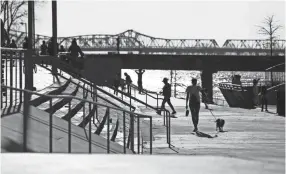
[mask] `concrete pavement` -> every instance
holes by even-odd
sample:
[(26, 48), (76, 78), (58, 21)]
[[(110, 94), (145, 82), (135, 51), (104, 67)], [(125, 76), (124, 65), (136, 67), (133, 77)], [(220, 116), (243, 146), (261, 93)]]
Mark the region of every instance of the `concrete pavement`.
[[(157, 115), (152, 111), (145, 109), (141, 109), (144, 113), (153, 115), (153, 135), (155, 140), (153, 143), (153, 153), (163, 155), (206, 155), (235, 158), (255, 162), (259, 162), (263, 164), (263, 167), (268, 167), (274, 165), (278, 173), (284, 173), (285, 155), (285, 117), (276, 116), (275, 114), (262, 112), (258, 109), (250, 110), (235, 108), (223, 107), (211, 105), (212, 112), (219, 118), (223, 118), (226, 122), (224, 129), (227, 132), (219, 133), (216, 132), (214, 119), (210, 112), (204, 108), (202, 103), (201, 108), (199, 124), (199, 131), (211, 136), (218, 135), (216, 138), (208, 138), (204, 136), (199, 137), (192, 134), (193, 126), (190, 115), (185, 117), (185, 107), (174, 107), (177, 111), (176, 118), (171, 118), (171, 143), (173, 147), (170, 149), (166, 143), (166, 129), (163, 125), (163, 117)], [(148, 142), (145, 146), (148, 152)]]

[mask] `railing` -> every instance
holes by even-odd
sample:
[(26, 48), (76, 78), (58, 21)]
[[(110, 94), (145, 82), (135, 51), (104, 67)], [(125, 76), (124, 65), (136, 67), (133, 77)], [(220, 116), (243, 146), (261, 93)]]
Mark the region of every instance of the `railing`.
[[(149, 119), (150, 127), (149, 126), (150, 140), (150, 154), (152, 154), (152, 117), (147, 115), (132, 112), (122, 109), (109, 106), (92, 101), (84, 99), (77, 97), (65, 95), (47, 95), (41, 94), (28, 90), (21, 89), (4, 85), (3, 87), (11, 91), (15, 91), (15, 93), (20, 93), (25, 94), (24, 105), (24, 109), (23, 130), (24, 128), (23, 137), (23, 151), (26, 152), (27, 150), (27, 146), (28, 134), (27, 130), (29, 129), (28, 121), (29, 109), (29, 100), (31, 95), (35, 95), (49, 98), (49, 102), (50, 108), (52, 105), (52, 99), (58, 98), (59, 99), (73, 99), (89, 104), (89, 109), (91, 112), (91, 107), (93, 104), (93, 107), (97, 106), (105, 107), (107, 110), (107, 139), (106, 141), (107, 145), (106, 149), (108, 154), (113, 151), (110, 148), (110, 113), (112, 109), (118, 112), (122, 112), (123, 118), (123, 152), (126, 153), (127, 146), (126, 145), (126, 114), (129, 114), (130, 120), (132, 120), (130, 123), (130, 127), (129, 132), (131, 140), (131, 150), (136, 153), (134, 147), (134, 125), (135, 119), (137, 122), (137, 152), (138, 154), (143, 153), (140, 149), (143, 143), (140, 140), (141, 135), (140, 128), (140, 123), (142, 119)], [(49, 152), (52, 153), (53, 151), (53, 116), (52, 111), (49, 115)], [(72, 147), (71, 140), (72, 136), (71, 127), (71, 120), (68, 123), (68, 152), (71, 153), (72, 151)], [(92, 153), (92, 144), (96, 144), (92, 139), (91, 122), (90, 118), (89, 123), (89, 134), (88, 145), (89, 143), (88, 153)], [(71, 108), (71, 104), (69, 101), (69, 113)]]
[(279, 64), (266, 69), (265, 72), (265, 80), (266, 78), (269, 82), (268, 85), (271, 86), (275, 86), (280, 84), (285, 83), (285, 63), (281, 63)]
[[(144, 95), (145, 95), (145, 103), (148, 104), (148, 101), (153, 100), (151, 99), (156, 100), (156, 108), (159, 108), (159, 104), (160, 100), (163, 100), (163, 98), (159, 98), (159, 94), (157, 92), (149, 91), (145, 89), (142, 89), (141, 93)], [(139, 87), (133, 84), (130, 85), (131, 90), (130, 91), (132, 96), (132, 92), (133, 90), (133, 94), (136, 98), (136, 91), (140, 92), (139, 91)], [(126, 81), (122, 79), (122, 80), (126, 85)], [(155, 96), (151, 95), (153, 94), (157, 96)], [(146, 106), (147, 108), (147, 105)]]
[[(161, 110), (159, 109), (158, 108), (158, 100), (163, 98), (158, 98), (157, 99), (157, 108), (155, 108), (147, 103), (148, 101), (146, 98), (146, 103), (134, 97), (133, 96), (119, 90), (118, 93), (120, 93), (122, 97), (122, 100), (119, 101), (128, 106), (123, 100), (123, 96), (127, 97), (129, 98), (129, 102), (130, 112), (132, 108), (134, 112), (135, 109), (135, 108), (136, 107), (132, 106), (132, 100), (140, 103), (144, 105), (146, 105), (146, 107), (149, 107), (156, 110)], [(170, 113), (169, 111), (165, 109), (161, 109), (163, 112), (164, 110), (164, 118), (163, 116), (164, 122), (164, 126), (166, 126), (166, 130), (167, 142), (169, 145), (170, 148), (171, 146), (171, 134), (170, 136), (171, 128)], [(100, 88), (87, 80), (83, 78), (77, 78), (80, 82), (84, 83), (84, 86), (90, 86), (90, 88), (94, 87), (97, 90), (113, 98), (114, 99), (118, 100), (119, 99), (106, 91)], [(93, 91), (86, 88), (85, 89), (86, 91), (92, 93), (93, 93)], [(55, 73), (58, 75), (64, 78), (63, 74)], [(150, 96), (154, 98), (154, 97), (149, 94), (145, 93), (146, 96)], [(66, 66), (65, 63), (63, 63), (61, 64)], [(96, 93), (92, 94), (95, 95), (99, 95)], [(47, 69), (49, 69), (46, 67), (42, 67)], [(66, 71), (62, 69), (60, 69), (63, 71)], [(136, 87), (135, 84), (134, 86)], [(67, 71), (66, 73), (68, 73)], [(157, 96), (158, 97), (158, 93)]]
[[(108, 100), (103, 97), (97, 93), (97, 90), (101, 92), (115, 100), (125, 105), (126, 106), (130, 107), (131, 110), (135, 110), (135, 107), (131, 105), (131, 103), (124, 102), (124, 101), (119, 99), (111, 94), (103, 90), (92, 83), (87, 81), (87, 80), (77, 77), (79, 78), (75, 78), (84, 84), (82, 85), (84, 86), (79, 86), (82, 88), (86, 91), (91, 94), (91, 96), (95, 95), (97, 102), (97, 97), (98, 97), (105, 101), (110, 103), (115, 106), (119, 106), (112, 102), (112, 103)], [(69, 77), (66, 77), (64, 73), (57, 73), (57, 72), (53, 74), (61, 77), (67, 80), (68, 80)], [(69, 73), (66, 69), (61, 69), (63, 68), (57, 67), (62, 71), (66, 73), (66, 74), (70, 74)], [(38, 65), (45, 69), (51, 71), (53, 70), (48, 67)], [(63, 63), (60, 65), (65, 65), (67, 69), (68, 68), (72, 69), (73, 68), (69, 67)], [(73, 83), (75, 84), (76, 83), (72, 81), (72, 83)], [(88, 88), (89, 86), (89, 90)]]
[(20, 49), (1, 48), (1, 83), (2, 87), (1, 91), (2, 99), (1, 106), (2, 108), (4, 103), (6, 106), (19, 103), (22, 103), (23, 98), (22, 97), (22, 92), (18, 95), (14, 93), (11, 91), (7, 92), (5, 88), (3, 88), (3, 85), (8, 85), (12, 87), (19, 88), (24, 88), (25, 77), (23, 74), (24, 58), (25, 50), (21, 49)]
[[(157, 108), (155, 108), (152, 106), (148, 104), (147, 96), (152, 97), (154, 100), (155, 98), (155, 97), (147, 93), (145, 89), (146, 101), (145, 103), (129, 94), (122, 91), (118, 90), (118, 93), (120, 93), (122, 97), (122, 98), (121, 102), (127, 105), (123, 100), (123, 96), (129, 98), (129, 102), (130, 112), (132, 108), (134, 112), (135, 109), (135, 108), (136, 107), (132, 106), (132, 100), (140, 103), (144, 105), (146, 105), (146, 107), (149, 107), (156, 110), (162, 110), (164, 113), (163, 119), (164, 125), (166, 128), (167, 143), (169, 144), (169, 147), (171, 147), (171, 122), (170, 115), (171, 115), (169, 111), (165, 109), (159, 109), (158, 104), (158, 100), (161, 99), (162, 101), (162, 98), (158, 98), (158, 93), (156, 98), (157, 102)], [(83, 83), (84, 83), (84, 86), (90, 86), (91, 89), (92, 89), (92, 85), (96, 90), (97, 90), (105, 94), (106, 94), (114, 99), (118, 100), (118, 98), (117, 98), (111, 94), (95, 85), (87, 80), (83, 78), (76, 78)], [(133, 90), (138, 90), (138, 87), (134, 85), (131, 85), (134, 87)], [(87, 91), (92, 93), (92, 91), (93, 90), (84, 89)], [(66, 78), (61, 74), (60, 74), (56, 73), (60, 76)], [(111, 89), (112, 89), (112, 87), (108, 87)], [(93, 95), (98, 95), (97, 93)], [(63, 71), (62, 68), (61, 70)]]
[(169, 111), (167, 109), (163, 108), (164, 109), (158, 109), (158, 111), (163, 111), (163, 124), (166, 128), (166, 137), (167, 143), (170, 149), (172, 145), (171, 142), (171, 115)]
[[(23, 83), (25, 78), (28, 74), (27, 72), (24, 76), (22, 72), (24, 64), (24, 60), (29, 60), (24, 58), (24, 54), (28, 51), (21, 49), (16, 49), (2, 48), (1, 50), (2, 58), (2, 62), (6, 59), (5, 63), (1, 65), (2, 76), (3, 78), (6, 74), (6, 78), (2, 80), (2, 91), (6, 91), (5, 93), (7, 94), (7, 88), (16, 89), (14, 90), (10, 90), (9, 93), (10, 95), (6, 96), (6, 100), (1, 100), (1, 108), (10, 108), (16, 105), (21, 105), (23, 101), (23, 91), (19, 89), (17, 92), (17, 87), (23, 88), (23, 87), (27, 82)], [(100, 98), (109, 103), (119, 108), (119, 106), (99, 95), (97, 93), (92, 87), (93, 84), (84, 79), (79, 79), (79, 81), (83, 82), (84, 86), (81, 86), (72, 81), (70, 81), (84, 90), (83, 95), (86, 91), (87, 96), (89, 92), (91, 96), (95, 96)], [(171, 137), (170, 133), (171, 129), (170, 112), (166, 110), (163, 118), (164, 120), (164, 124), (166, 127), (167, 141), (170, 147)], [(147, 104), (147, 99), (145, 103), (129, 95), (130, 101), (129, 108), (135, 108), (131, 104), (131, 99), (140, 103), (145, 104), (150, 107), (157, 109), (151, 106)], [(35, 55), (30, 59), (29, 63), (34, 62), (33, 64), (35, 64), (43, 61), (39, 56), (35, 57)], [(8, 72), (8, 60), (10, 60), (10, 65), (16, 62), (15, 69), (11, 68)], [(47, 56), (50, 57), (45, 60), (49, 64), (54, 64), (51, 56)], [(64, 74), (60, 73), (53, 74), (60, 76), (65, 79), (69, 81), (68, 77), (64, 77)], [(14, 84), (13, 76), (16, 76), (15, 80), (17, 80)], [(91, 86), (90, 90), (87, 88), (85, 86)], [(10, 99), (8, 104), (7, 100), (8, 96)], [(48, 67), (43, 66), (43, 68), (49, 69), (51, 71)], [(12, 74), (8, 77), (9, 72)], [(25, 71), (29, 71), (27, 67)], [(140, 137), (137, 141), (140, 142)], [(25, 109), (28, 105), (26, 103)], [(10, 84), (9, 88), (7, 84)], [(53, 95), (45, 95), (47, 96), (51, 96)], [(158, 109), (158, 101), (157, 103), (157, 107)], [(96, 89), (101, 89), (97, 87)], [(2, 105), (5, 103), (5, 106)], [(6, 66), (4, 65), (6, 62)], [(4, 86), (4, 82), (6, 82)], [(127, 94), (124, 95), (128, 96)], [(41, 95), (43, 94), (38, 94)], [(133, 145), (134, 147), (134, 142)]]

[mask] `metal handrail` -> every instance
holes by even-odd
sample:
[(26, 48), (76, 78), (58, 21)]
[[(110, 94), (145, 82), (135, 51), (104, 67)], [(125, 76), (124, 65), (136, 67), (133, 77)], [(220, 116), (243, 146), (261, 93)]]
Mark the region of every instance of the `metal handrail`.
[(281, 67), (281, 65), (284, 70), (285, 71), (284, 67), (285, 69), (285, 63), (282, 63), (275, 65), (264, 70), (266, 71), (270, 71), (275, 68), (280, 67)]
[[(152, 116), (146, 115), (125, 110), (126, 109), (117, 108), (109, 106), (86, 99), (80, 98), (75, 96), (63, 95), (51, 95), (41, 94), (25, 89), (21, 89), (4, 85), (2, 86), (5, 88), (22, 92), (27, 93), (30, 95), (32, 94), (40, 96), (49, 97), (50, 99), (50, 106), (52, 106), (52, 98), (74, 99), (85, 102), (95, 105), (105, 107), (110, 111), (110, 109), (113, 109), (118, 111), (122, 111), (125, 118), (125, 113), (131, 114), (130, 115), (130, 117), (137, 117), (138, 119), (142, 118), (146, 118), (150, 120), (150, 154), (152, 154)], [(52, 113), (50, 113), (50, 125), (49, 123), (50, 131), (50, 152), (52, 152)], [(70, 126), (71, 122), (69, 120), (69, 152), (71, 152), (71, 128)], [(27, 106), (28, 101), (24, 100), (24, 117), (29, 114), (27, 111), (25, 112), (26, 109), (25, 105)], [(107, 139), (107, 153), (111, 152), (110, 151), (110, 141), (108, 137)], [(89, 153), (91, 153), (91, 137), (90, 135), (89, 142)], [(91, 122), (89, 125), (89, 133), (91, 136)], [(107, 121), (110, 120), (110, 112), (108, 112), (108, 116)], [(109, 129), (107, 129), (107, 134), (109, 138)], [(26, 147), (26, 145), (27, 141), (25, 141), (24, 142), (24, 147)], [(132, 131), (130, 132), (134, 134), (134, 130), (130, 130)], [(124, 143), (124, 149), (125, 147), (126, 149), (125, 145), (125, 141)], [(136, 145), (140, 147), (140, 144)], [(25, 133), (24, 131), (24, 135), (25, 137)], [(26, 139), (28, 138), (24, 138), (24, 139), (28, 140)], [(124, 150), (126, 153), (125, 149)]]
[[(92, 82), (87, 82), (85, 79), (77, 78), (76, 79), (84, 83), (94, 87), (98, 90), (99, 90), (105, 94), (109, 96), (118, 101), (120, 100), (117, 99), (119, 98), (117, 98), (105, 91), (104, 91), (95, 85), (94, 86), (90, 83)], [(94, 96), (95, 94), (97, 98), (98, 97), (106, 101), (106, 99), (105, 98), (100, 96), (101, 95), (96, 94), (90, 90), (81, 86), (80, 87), (85, 89), (83, 90), (85, 90), (93, 94)], [(130, 107), (134, 110), (136, 108), (130, 104), (127, 103), (123, 101), (120, 101), (122, 103), (125, 105), (129, 106)], [(55, 74), (67, 80), (68, 78), (63, 76), (62, 74), (55, 72)], [(42, 66), (41, 67), (48, 70), (50, 71), (52, 70), (44, 66), (40, 65), (38, 66)], [(75, 84), (75, 82), (71, 81), (71, 82)], [(112, 103), (114, 106), (115, 104)], [(66, 70), (61, 70), (64, 71)], [(110, 103), (112, 102), (108, 102)]]
[[(159, 94), (157, 92), (149, 91), (145, 90), (147, 89), (142, 89), (142, 93), (146, 95), (146, 104), (148, 104), (148, 100), (147, 96), (148, 96), (156, 100), (157, 102), (157, 108), (159, 108), (159, 100), (163, 100), (163, 98), (159, 98)], [(137, 91), (135, 90), (139, 91), (139, 87), (133, 84), (130, 84), (131, 90), (130, 90), (131, 92), (133, 87), (134, 91)], [(152, 96), (151, 94), (157, 94), (156, 95), (156, 97)], [(123, 79), (120, 80), (123, 80), (124, 84), (125, 83), (127, 82)], [(118, 90), (118, 91), (122, 92), (119, 90)], [(152, 93), (150, 94), (148, 93)], [(132, 95), (132, 92), (131, 93)], [(147, 108), (147, 105), (146, 106)]]

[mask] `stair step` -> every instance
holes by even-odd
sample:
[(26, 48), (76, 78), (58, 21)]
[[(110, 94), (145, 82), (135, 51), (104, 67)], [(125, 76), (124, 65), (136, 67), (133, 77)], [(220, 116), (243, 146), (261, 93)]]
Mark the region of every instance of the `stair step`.
[(102, 131), (104, 127), (106, 120), (107, 122), (107, 117), (109, 113), (108, 114), (108, 110), (107, 108), (104, 116), (100, 122), (100, 123), (96, 131), (95, 130), (95, 134), (100, 135), (100, 134)]
[(61, 118), (67, 121), (71, 119), (75, 114), (83, 108), (84, 104), (84, 102), (80, 102), (80, 103), (75, 106), (76, 107), (71, 108), (70, 112), (69, 112), (64, 116)]
[[(46, 112), (54, 114), (54, 113), (68, 103), (73, 99), (70, 98), (66, 98), (62, 99), (54, 105), (53, 106), (46, 109), (45, 110)], [(69, 95), (75, 96), (77, 92), (79, 87), (77, 85), (76, 89)]]
[[(62, 92), (66, 90), (70, 83), (70, 80), (68, 80), (64, 85), (56, 89), (49, 92), (45, 93), (45, 95), (58, 95), (62, 93)], [(36, 97), (38, 98), (32, 100), (31, 102), (30, 100), (30, 104), (36, 107), (46, 102), (50, 99), (49, 97), (41, 96), (40, 97)]]
[(78, 126), (83, 128), (86, 127), (86, 126), (89, 122), (91, 120), (92, 116), (94, 116), (97, 106), (95, 105), (89, 114), (80, 122)]

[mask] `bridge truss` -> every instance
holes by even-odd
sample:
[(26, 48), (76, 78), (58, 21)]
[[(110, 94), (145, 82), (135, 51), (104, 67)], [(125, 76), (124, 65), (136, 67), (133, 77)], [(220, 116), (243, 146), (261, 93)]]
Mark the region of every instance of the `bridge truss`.
[[(76, 38), (79, 46), (81, 47), (83, 51), (109, 52), (113, 52), (117, 51), (117, 38), (119, 38), (119, 51), (135, 54), (175, 54), (184, 55), (188, 54), (199, 55), (262, 55), (260, 56), (270, 55), (270, 41), (258, 39), (254, 40), (246, 40), (230, 39), (226, 40), (222, 46), (219, 46), (215, 39), (168, 39), (152, 37), (132, 30), (127, 30), (127, 31), (114, 35), (103, 34), (87, 35), (68, 37), (57, 37), (58, 43), (66, 48), (68, 48), (73, 38)], [(273, 55), (278, 55), (285, 56), (285, 40), (274, 40), (272, 44)], [(26, 35), (26, 32), (12, 31), (9, 38), (14, 38), (19, 46), (21, 46)], [(47, 43), (52, 37), (35, 34), (35, 42), (36, 48), (39, 48), (44, 39)]]

